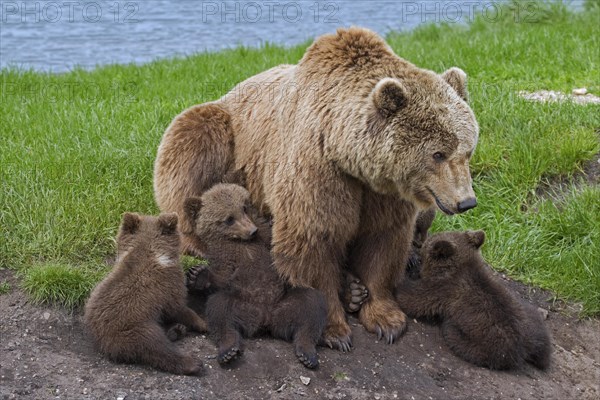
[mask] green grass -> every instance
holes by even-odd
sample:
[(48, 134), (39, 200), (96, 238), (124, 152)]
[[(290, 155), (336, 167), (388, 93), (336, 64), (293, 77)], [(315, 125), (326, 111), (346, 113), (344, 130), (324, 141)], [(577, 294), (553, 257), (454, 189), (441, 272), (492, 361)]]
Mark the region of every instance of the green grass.
[[(78, 70), (59, 75), (10, 70), (1, 70), (0, 179), (0, 266), (22, 271), (24, 286), (34, 299), (73, 306), (81, 303), (93, 285), (106, 271), (104, 259), (114, 253), (114, 236), (123, 211), (157, 214), (152, 192), (152, 168), (158, 143), (169, 121), (187, 106), (219, 98), (238, 82), (277, 64), (298, 62), (307, 44), (287, 49), (270, 45), (260, 49), (245, 48), (154, 62), (144, 65), (107, 66), (91, 71)], [(554, 3), (546, 3), (515, 22), (515, 4), (494, 22), (480, 18), (468, 26), (423, 26), (412, 32), (390, 35), (388, 41), (398, 54), (420, 66), (440, 72), (457, 65), (468, 72), (471, 103), (481, 126), (480, 142), (471, 166), (480, 205), (469, 213), (451, 218), (438, 216), (433, 229), (485, 229), (488, 238), (483, 250), (487, 259), (496, 268), (520, 280), (554, 290), (559, 297), (583, 303), (583, 315), (600, 315), (600, 188), (582, 184), (571, 191), (559, 205), (537, 197), (534, 189), (555, 176), (574, 177), (599, 150), (600, 107), (596, 105), (540, 104), (524, 101), (515, 94), (520, 90), (558, 90), (566, 92), (581, 86), (600, 96), (600, 7), (592, 6), (582, 13), (572, 13)]]
[(5, 281), (4, 281), (0, 283), (0, 295), (3, 295), (9, 293), (11, 289), (11, 286), (9, 282)]
[(34, 302), (39, 304), (48, 303), (55, 303), (60, 304), (68, 308), (74, 308), (81, 305), (83, 299), (87, 298), (97, 282), (101, 279), (107, 271), (106, 269), (93, 270), (62, 264), (47, 263), (29, 267), (23, 275), (23, 279), (21, 284), (24, 290)]

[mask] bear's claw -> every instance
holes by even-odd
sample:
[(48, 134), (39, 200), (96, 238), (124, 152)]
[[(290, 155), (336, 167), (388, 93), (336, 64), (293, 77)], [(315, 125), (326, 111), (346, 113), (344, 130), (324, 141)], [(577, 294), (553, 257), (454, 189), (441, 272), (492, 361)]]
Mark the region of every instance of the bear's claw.
[[(211, 285), (207, 277), (208, 271), (207, 265), (199, 264), (188, 270), (185, 276), (185, 283), (188, 290), (202, 290), (206, 289)], [(203, 277), (200, 275), (206, 275)]]
[(220, 351), (217, 360), (220, 364), (227, 364), (234, 360), (236, 360), (241, 354), (241, 350), (237, 347), (233, 347)]
[(326, 346), (332, 349), (337, 349), (343, 352), (350, 352), (352, 348), (352, 341), (350, 336), (348, 335), (341, 337), (337, 338), (331, 337), (326, 337), (321, 340), (321, 345)]
[(407, 324), (402, 324), (404, 325), (396, 327), (386, 330), (381, 327), (382, 326), (377, 325), (376, 330), (378, 341), (382, 341), (383, 338), (387, 344), (393, 344), (397, 338), (401, 336), (406, 330)]
[(296, 355), (299, 361), (306, 367), (310, 369), (313, 369), (319, 366), (318, 358), (316, 353), (310, 354), (298, 351)]

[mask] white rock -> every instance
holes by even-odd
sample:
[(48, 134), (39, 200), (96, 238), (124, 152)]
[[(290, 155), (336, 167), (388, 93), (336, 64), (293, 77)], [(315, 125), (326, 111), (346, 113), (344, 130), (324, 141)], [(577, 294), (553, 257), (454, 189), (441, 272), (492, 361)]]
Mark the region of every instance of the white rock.
[(572, 94), (576, 96), (583, 96), (587, 94), (587, 89), (585, 88), (577, 88), (572, 91)]
[(46, 320), (48, 320), (50, 317), (50, 313), (48, 312), (44, 312), (43, 314), (43, 318)]
[(300, 376), (300, 379), (303, 384), (307, 386), (310, 384), (311, 379), (308, 377)]

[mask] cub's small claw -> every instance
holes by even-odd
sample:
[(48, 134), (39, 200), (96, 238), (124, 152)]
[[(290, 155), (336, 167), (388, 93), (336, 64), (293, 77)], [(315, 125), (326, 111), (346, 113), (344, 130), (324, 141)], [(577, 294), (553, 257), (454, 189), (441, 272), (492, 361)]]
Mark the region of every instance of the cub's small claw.
[(306, 367), (312, 369), (316, 368), (319, 365), (317, 355), (316, 353), (312, 354), (308, 354), (300, 352), (297, 352), (296, 355), (299, 361)]
[(236, 347), (232, 347), (232, 348), (221, 351), (217, 358), (217, 361), (221, 364), (227, 364), (236, 359), (241, 355), (240, 349)]

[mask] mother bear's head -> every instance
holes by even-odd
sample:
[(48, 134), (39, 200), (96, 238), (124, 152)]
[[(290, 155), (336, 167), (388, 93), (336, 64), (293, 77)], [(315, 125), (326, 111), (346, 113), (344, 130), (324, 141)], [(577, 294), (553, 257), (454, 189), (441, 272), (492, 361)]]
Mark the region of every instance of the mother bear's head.
[(299, 81), (318, 86), (318, 95), (307, 101), (315, 101), (319, 116), (319, 131), (328, 133), (322, 137), (324, 155), (347, 173), (363, 181), (375, 191), (382, 193), (397, 193), (421, 208), (428, 208), (436, 204), (446, 214), (461, 213), (477, 205), (468, 164), (478, 142), (479, 129), (475, 116), (467, 103), (468, 97), (466, 75), (460, 68), (452, 68), (441, 74), (419, 68), (396, 55), (380, 36), (364, 28), (338, 29), (337, 34), (321, 36), (312, 44), (299, 64), (296, 76)]

